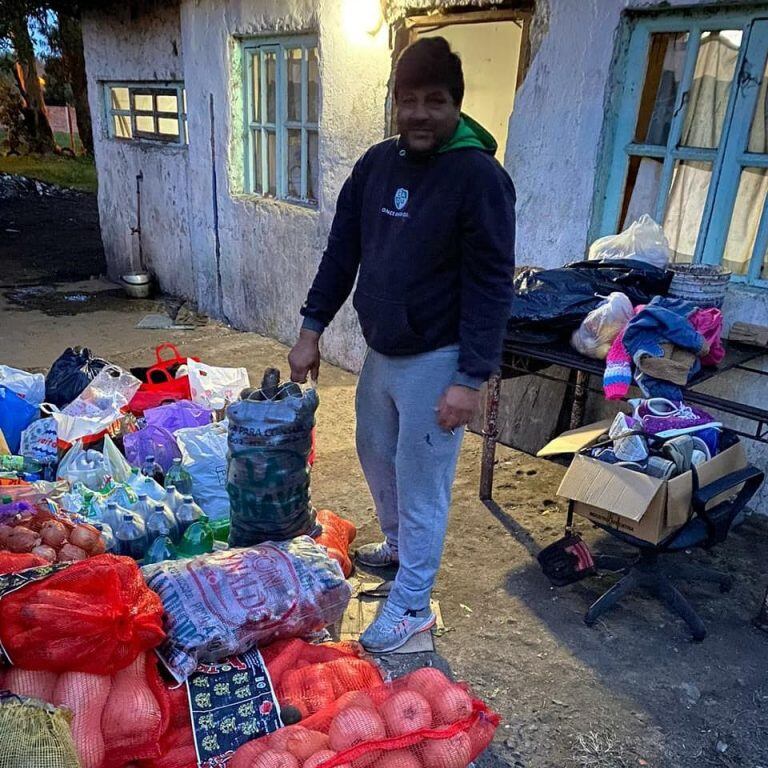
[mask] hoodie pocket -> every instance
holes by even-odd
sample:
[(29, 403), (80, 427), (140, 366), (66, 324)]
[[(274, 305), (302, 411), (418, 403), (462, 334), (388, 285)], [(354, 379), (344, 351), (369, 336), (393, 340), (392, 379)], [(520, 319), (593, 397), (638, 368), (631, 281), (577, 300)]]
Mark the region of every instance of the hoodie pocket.
[(414, 330), (410, 323), (406, 302), (379, 298), (358, 289), (353, 298), (353, 306), (357, 312), (365, 339), (370, 347), (383, 354), (394, 355), (413, 354), (423, 351), (425, 347), (425, 338)]

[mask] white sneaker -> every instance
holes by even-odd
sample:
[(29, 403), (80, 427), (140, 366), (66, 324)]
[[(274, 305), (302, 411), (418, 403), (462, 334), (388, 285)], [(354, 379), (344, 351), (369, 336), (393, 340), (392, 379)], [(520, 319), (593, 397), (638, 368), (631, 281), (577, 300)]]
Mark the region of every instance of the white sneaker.
[(355, 556), (358, 563), (366, 567), (383, 568), (399, 564), (398, 550), (386, 541), (374, 543), (363, 545), (357, 549)]

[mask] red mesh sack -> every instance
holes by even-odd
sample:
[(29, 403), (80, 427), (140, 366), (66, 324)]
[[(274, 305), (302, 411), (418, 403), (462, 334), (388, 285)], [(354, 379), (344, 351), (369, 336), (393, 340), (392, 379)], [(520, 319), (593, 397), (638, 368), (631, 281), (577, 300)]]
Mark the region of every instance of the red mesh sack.
[(164, 685), (166, 702), (168, 707), (168, 725), (161, 737), (159, 745), (159, 757), (140, 761), (141, 768), (197, 768), (197, 758), (189, 711), (189, 705), (186, 685), (182, 685), (174, 688), (170, 688)]
[(43, 558), (29, 553), (14, 553), (6, 551), (0, 551), (0, 575), (15, 573), (26, 569), (47, 565), (50, 563)]
[(58, 678), (58, 673), (26, 670), (16, 667), (12, 667), (4, 671), (0, 669), (0, 689), (5, 689), (19, 695), (39, 699), (47, 703), (53, 703), (53, 696)]
[(111, 674), (130, 665), (140, 653), (157, 646), (164, 638), (162, 623), (163, 610), (161, 601), (145, 584), (138, 566), (131, 558), (103, 555), (80, 561), (5, 596), (0, 602), (0, 640), (13, 663), (27, 669), (63, 672), (85, 672), (99, 674)]
[(501, 719), (463, 685), (453, 683), (437, 670), (426, 668), (369, 691), (355, 691), (344, 694), (332, 704), (297, 725), (290, 726), (266, 737), (249, 742), (238, 750), (230, 763), (230, 768), (439, 768), (465, 768), (485, 750), (492, 740)]
[(322, 525), (323, 531), (316, 539), (317, 543), (326, 547), (330, 556), (339, 562), (345, 577), (349, 577), (353, 569), (352, 563), (349, 557), (349, 547), (356, 537), (357, 529), (352, 523), (342, 518), (330, 510), (318, 510), (317, 515), (317, 522)]

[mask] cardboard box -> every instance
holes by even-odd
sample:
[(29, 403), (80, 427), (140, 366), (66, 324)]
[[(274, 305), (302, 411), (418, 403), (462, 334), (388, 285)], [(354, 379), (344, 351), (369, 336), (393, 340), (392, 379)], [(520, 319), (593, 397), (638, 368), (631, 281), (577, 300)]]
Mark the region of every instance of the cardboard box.
[[(577, 454), (561, 483), (558, 494), (574, 502), (574, 512), (596, 523), (610, 527), (652, 544), (660, 542), (687, 522), (692, 512), (692, 472), (668, 480), (664, 480), (603, 462), (585, 455)], [(749, 466), (742, 444), (738, 442), (709, 461), (697, 467), (701, 488), (724, 476)], [(735, 489), (714, 500), (712, 506), (734, 494)]]

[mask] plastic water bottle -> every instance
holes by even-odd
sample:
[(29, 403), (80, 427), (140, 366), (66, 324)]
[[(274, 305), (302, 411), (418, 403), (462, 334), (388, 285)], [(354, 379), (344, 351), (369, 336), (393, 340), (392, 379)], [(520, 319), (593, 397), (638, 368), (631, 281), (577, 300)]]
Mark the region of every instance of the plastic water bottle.
[(179, 553), (186, 557), (191, 557), (211, 552), (213, 548), (214, 536), (207, 516), (203, 514), (197, 521), (193, 523), (187, 528), (182, 537), (179, 546)]
[(148, 547), (148, 543), (146, 531), (146, 527), (143, 520), (137, 515), (129, 512), (123, 515), (123, 519), (115, 532), (115, 537), (117, 545), (117, 550), (120, 555), (131, 557), (137, 560), (142, 559)]
[(155, 538), (166, 536), (176, 543), (179, 539), (179, 527), (175, 517), (171, 511), (163, 504), (158, 503), (154, 505), (154, 509), (146, 521), (146, 526), (148, 539), (152, 542)]
[(203, 511), (194, 501), (192, 495), (187, 495), (183, 497), (183, 502), (180, 508), (176, 511), (176, 515), (182, 536), (191, 525), (199, 520), (203, 515)]
[(104, 541), (107, 553), (114, 553), (117, 545), (114, 535), (112, 527), (108, 524), (104, 522), (99, 523), (95, 523), (94, 527), (101, 535)]
[(165, 477), (165, 487), (167, 488), (172, 485), (183, 495), (187, 495), (192, 493), (192, 478), (188, 471), (182, 465), (181, 458), (175, 458)]
[(166, 492), (163, 502), (178, 518), (178, 513), (184, 502), (184, 497), (177, 489), (174, 485), (166, 485)]
[(142, 519), (146, 523), (153, 511), (154, 510), (155, 500), (148, 497), (146, 493), (142, 492), (139, 495), (138, 502), (133, 507), (131, 511)]
[(165, 495), (165, 490), (162, 485), (158, 484), (152, 477), (144, 476), (141, 484), (137, 492), (139, 495), (144, 492), (152, 501), (163, 502)]
[(140, 472), (139, 468), (133, 467), (131, 471), (130, 475), (126, 482), (127, 485), (134, 490), (134, 492), (138, 493), (143, 483), (144, 477)]
[(117, 504), (117, 501), (112, 500), (107, 502), (106, 508), (101, 515), (101, 522), (109, 527), (112, 533), (114, 532), (122, 520), (125, 514), (132, 511)]
[(160, 464), (155, 461), (154, 455), (147, 455), (141, 471), (144, 476), (151, 477), (161, 486), (164, 484), (165, 474)]
[(156, 563), (168, 560), (176, 560), (178, 557), (175, 545), (168, 536), (159, 536), (151, 543), (144, 558), (144, 564)]

